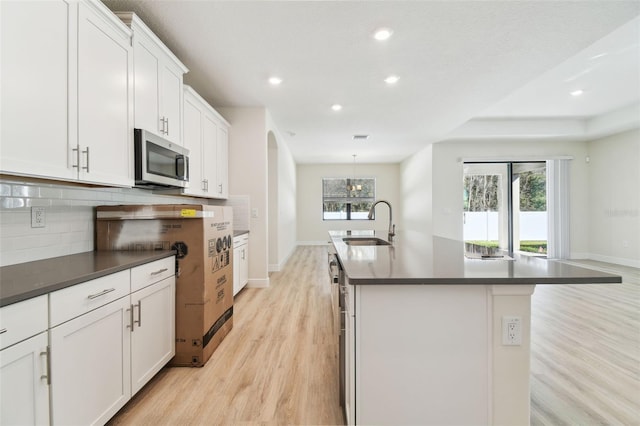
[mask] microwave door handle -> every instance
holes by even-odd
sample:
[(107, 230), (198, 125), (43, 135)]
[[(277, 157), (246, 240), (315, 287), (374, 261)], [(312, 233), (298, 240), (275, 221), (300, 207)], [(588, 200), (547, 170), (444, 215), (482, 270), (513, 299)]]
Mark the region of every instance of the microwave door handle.
[[(181, 180), (185, 180), (188, 181), (188, 157), (184, 155), (177, 155), (175, 161), (175, 168), (176, 176), (178, 176)], [(180, 169), (180, 164), (182, 164), (182, 172)]]

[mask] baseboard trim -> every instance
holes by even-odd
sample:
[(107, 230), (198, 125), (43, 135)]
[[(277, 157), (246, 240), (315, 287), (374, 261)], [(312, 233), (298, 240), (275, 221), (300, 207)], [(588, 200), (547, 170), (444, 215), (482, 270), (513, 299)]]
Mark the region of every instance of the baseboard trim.
[(609, 263), (616, 264), (624, 266), (636, 268), (640, 268), (640, 260), (636, 260), (602, 255), (592, 253), (588, 257), (588, 259)]
[(277, 264), (268, 264), (268, 272), (278, 272), (282, 270), (287, 262), (294, 252), (297, 246), (293, 246), (287, 255)]
[(249, 279), (247, 284), (246, 287), (251, 288), (265, 288), (269, 287), (270, 281), (269, 283), (269, 278), (265, 278), (267, 279)]

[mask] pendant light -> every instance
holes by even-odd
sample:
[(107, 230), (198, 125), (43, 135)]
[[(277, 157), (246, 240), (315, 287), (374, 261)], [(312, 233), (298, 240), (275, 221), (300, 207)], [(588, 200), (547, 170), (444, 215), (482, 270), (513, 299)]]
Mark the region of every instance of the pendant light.
[(353, 192), (362, 190), (362, 185), (355, 185), (355, 178), (356, 158), (356, 154), (353, 154), (353, 172), (351, 181), (351, 185), (347, 185), (348, 190)]

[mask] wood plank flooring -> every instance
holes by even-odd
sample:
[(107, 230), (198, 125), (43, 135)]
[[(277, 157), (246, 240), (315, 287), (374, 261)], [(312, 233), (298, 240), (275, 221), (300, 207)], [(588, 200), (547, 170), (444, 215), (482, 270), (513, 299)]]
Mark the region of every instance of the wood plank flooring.
[[(110, 425), (226, 425), (343, 424), (342, 414), (338, 405), (337, 348), (332, 322), (325, 247), (304, 246), (296, 249), (283, 271), (271, 275), (271, 286), (266, 289), (244, 289), (235, 300), (234, 328), (203, 368), (166, 368), (145, 387), (110, 421)], [(640, 270), (614, 267), (624, 278), (623, 285), (537, 286), (532, 301), (532, 350), (531, 425), (640, 425)], [(613, 266), (590, 261), (587, 266), (607, 270)]]
[(640, 270), (592, 261), (572, 261), (568, 263), (623, 275), (623, 284), (563, 285), (540, 285), (536, 287), (532, 300), (531, 365), (531, 425), (640, 425)]
[(269, 289), (245, 289), (239, 293), (235, 300), (233, 329), (203, 368), (165, 368), (109, 422), (113, 425), (225, 425), (341, 424), (343, 420), (339, 405), (338, 387), (337, 340), (333, 328), (328, 280), (326, 247), (299, 247), (289, 260), (283, 271), (271, 274)]

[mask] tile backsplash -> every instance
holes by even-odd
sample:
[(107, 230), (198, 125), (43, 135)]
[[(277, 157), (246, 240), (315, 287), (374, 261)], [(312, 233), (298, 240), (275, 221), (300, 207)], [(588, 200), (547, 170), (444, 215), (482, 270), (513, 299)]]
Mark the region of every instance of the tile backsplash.
[[(70, 184), (15, 178), (0, 179), (0, 266), (8, 265), (94, 250), (94, 207), (99, 205), (120, 204), (182, 204), (186, 203), (207, 204), (226, 204), (221, 201), (171, 195), (163, 195), (143, 189), (131, 188), (99, 188), (78, 186)], [(45, 207), (45, 228), (31, 228), (31, 207)]]

